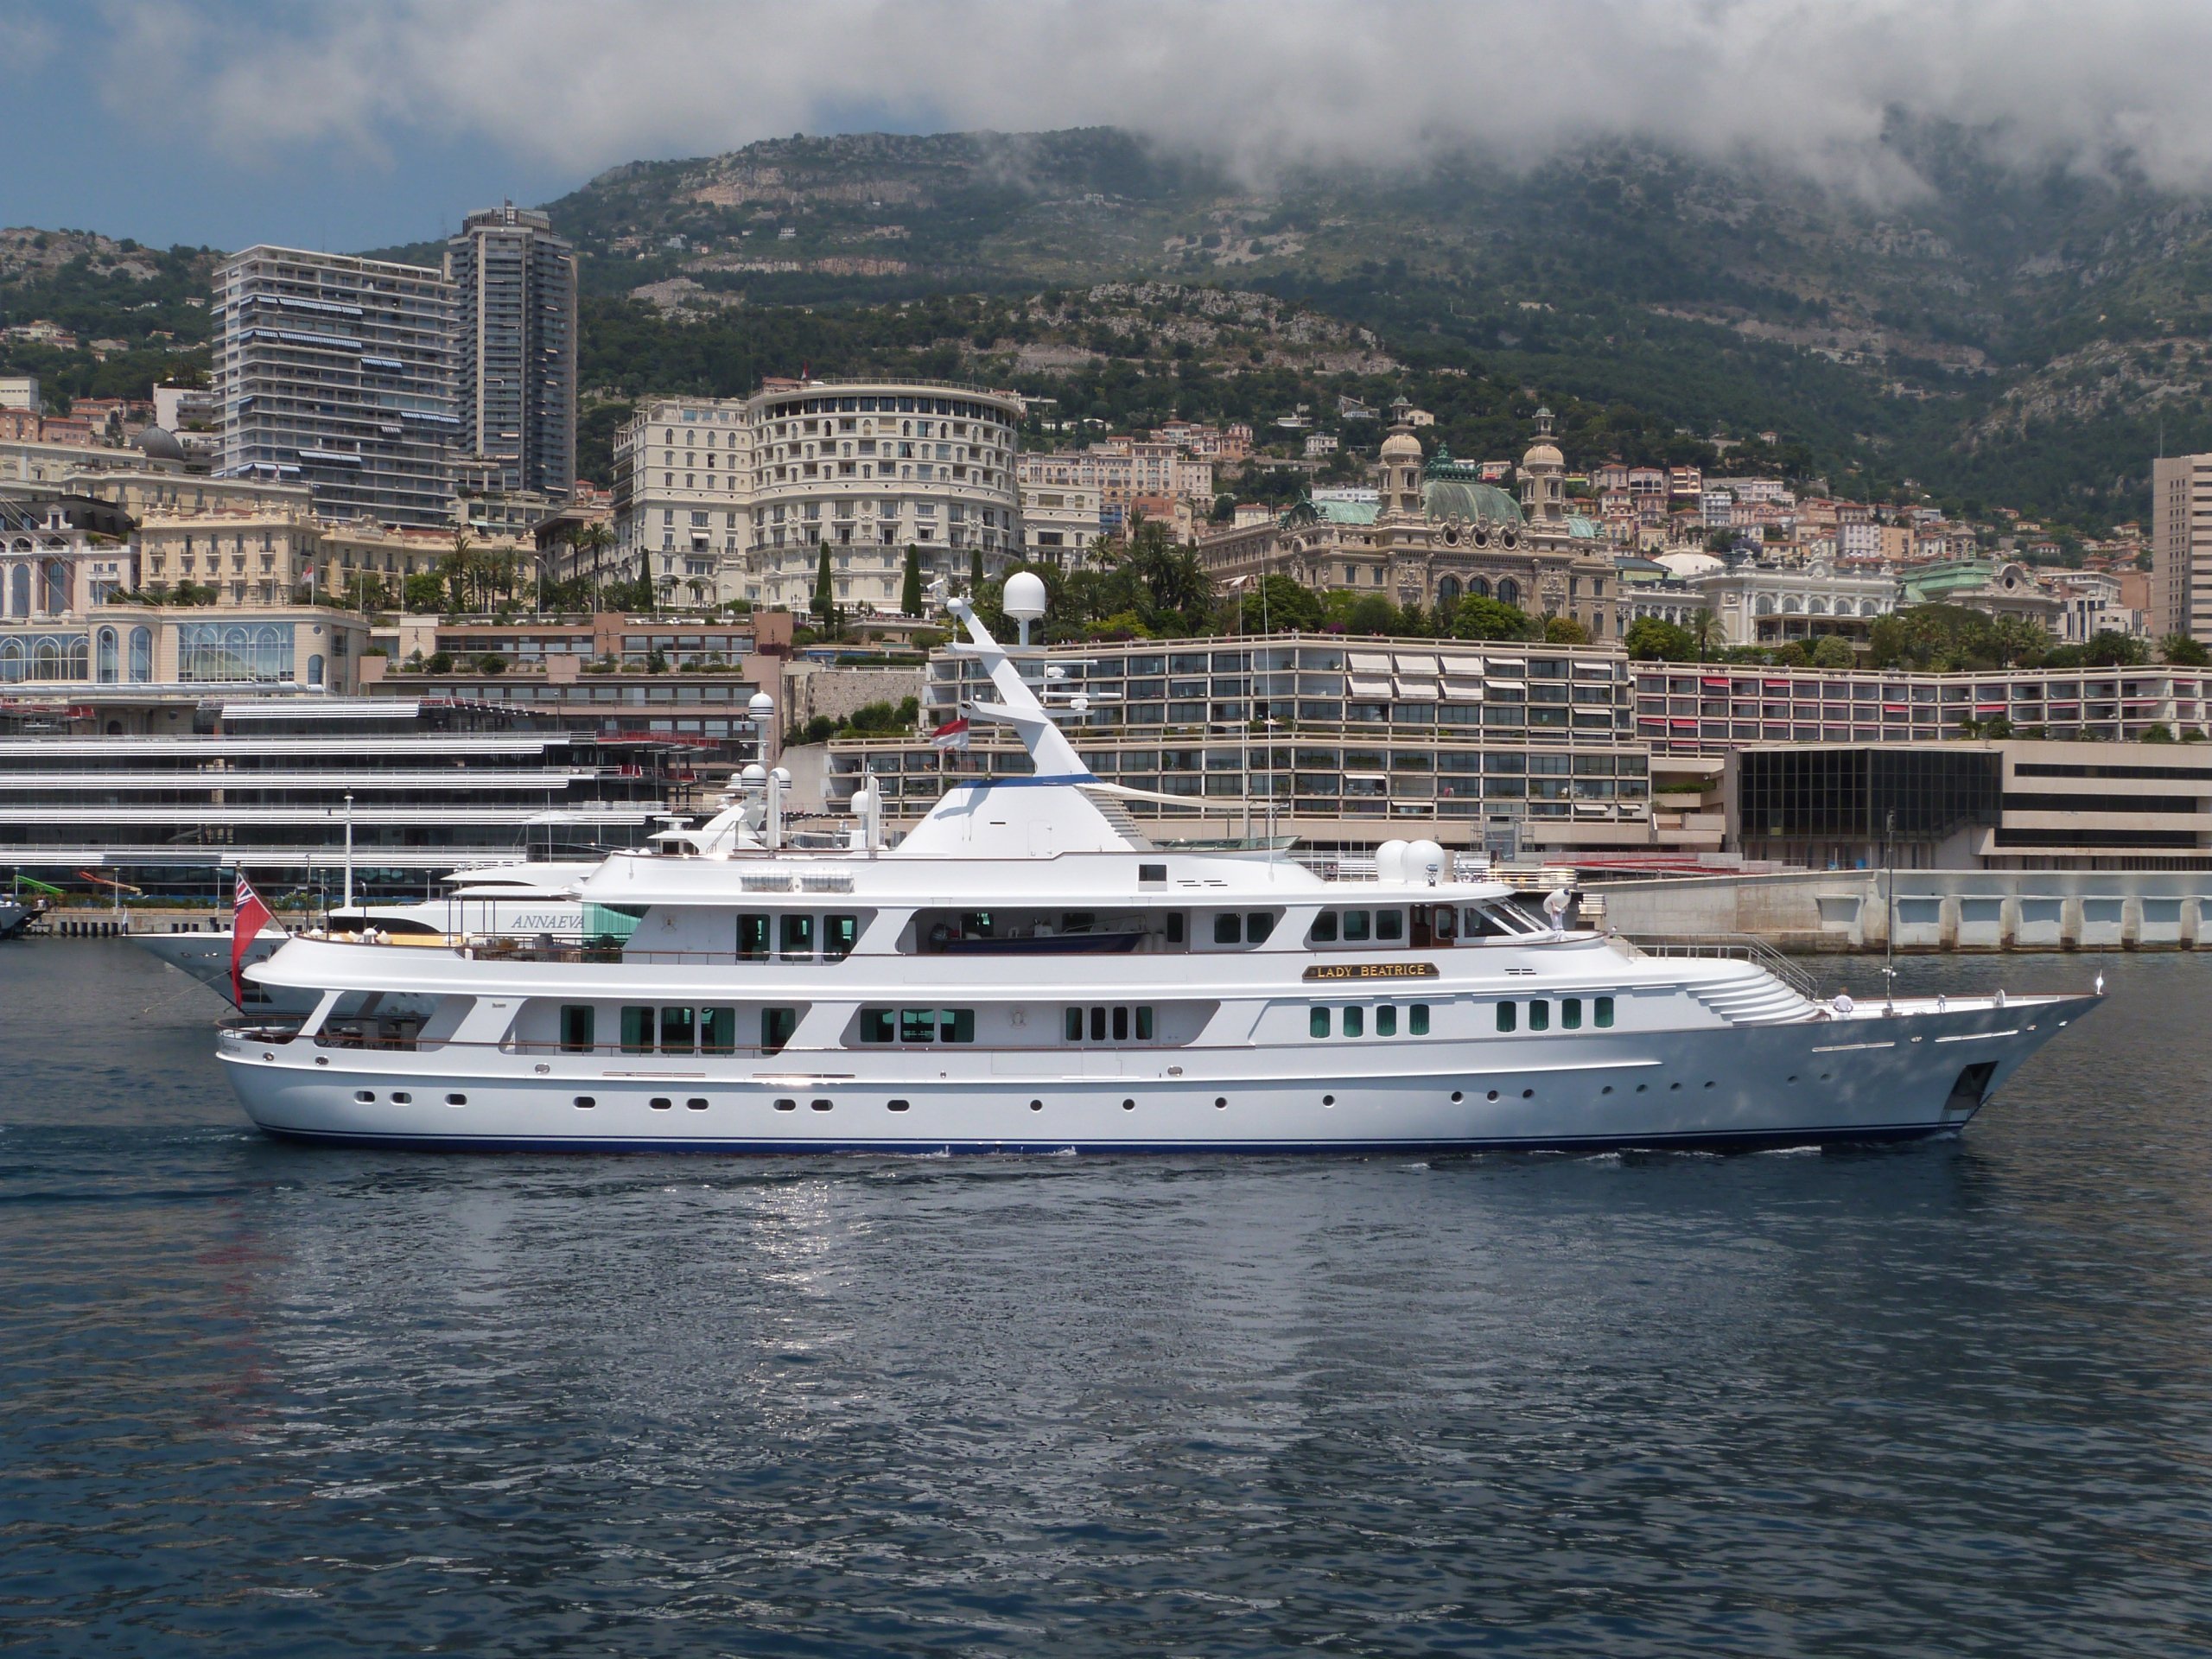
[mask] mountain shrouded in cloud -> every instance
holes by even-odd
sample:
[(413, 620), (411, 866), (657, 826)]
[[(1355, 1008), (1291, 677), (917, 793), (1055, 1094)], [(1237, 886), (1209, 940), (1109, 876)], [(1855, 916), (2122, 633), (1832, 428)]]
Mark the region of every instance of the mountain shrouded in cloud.
[(1045, 0), (821, 0), (802, 6), (682, 0), (623, 6), (603, 0), (385, 0), (379, 5), (107, 0), (101, 95), (124, 118), (190, 107), (181, 137), (235, 164), (290, 146), (330, 147), (371, 158), (402, 152), (416, 135), (489, 146), (537, 168), (580, 176), (632, 158), (700, 155), (796, 131), (1036, 130), (1112, 124), (1254, 178), (1284, 165), (1414, 166), (1470, 147), (1524, 165), (1597, 140), (1639, 139), (1709, 160), (1757, 158), (1872, 200), (1896, 200), (1923, 187), (1880, 138), (1897, 114), (1968, 130), (1994, 160), (2130, 173), (2157, 188), (2194, 192), (2212, 184), (2212, 101), (2202, 97), (2202, 65), (2212, 59), (2212, 7), (2190, 0), (1558, 0), (1538, 5), (1444, 0), (1051, 3)]

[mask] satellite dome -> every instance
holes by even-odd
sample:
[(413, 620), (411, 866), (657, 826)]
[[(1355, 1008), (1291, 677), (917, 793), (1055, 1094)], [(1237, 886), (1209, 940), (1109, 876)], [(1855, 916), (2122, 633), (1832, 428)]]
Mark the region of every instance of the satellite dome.
[(188, 457), (181, 442), (173, 432), (157, 424), (150, 424), (141, 429), (136, 439), (136, 446), (149, 461), (168, 461), (182, 464)]
[(1020, 620), (1033, 620), (1042, 616), (1047, 608), (1048, 594), (1045, 583), (1035, 573), (1021, 571), (1008, 578), (1005, 583), (1001, 606), (1007, 615)]

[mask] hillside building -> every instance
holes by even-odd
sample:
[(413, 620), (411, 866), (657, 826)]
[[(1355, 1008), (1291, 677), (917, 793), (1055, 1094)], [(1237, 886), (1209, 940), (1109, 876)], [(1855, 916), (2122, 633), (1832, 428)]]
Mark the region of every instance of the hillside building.
[(1409, 427), (1395, 427), (1381, 448), (1381, 490), (1370, 500), (1349, 492), (1318, 493), (1269, 524), (1218, 531), (1198, 537), (1198, 556), (1217, 582), (1263, 574), (1284, 575), (1313, 588), (1376, 592), (1398, 605), (1431, 607), (1466, 597), (1491, 597), (1540, 618), (1572, 617), (1598, 642), (1612, 639), (1616, 581), (1611, 544), (1601, 521), (1567, 512), (1563, 456), (1550, 438), (1551, 416), (1539, 411), (1537, 440), (1522, 458), (1520, 500), (1440, 449), (1427, 461)]
[(451, 519), (454, 450), (461, 423), (455, 410), (456, 308), (454, 288), (437, 269), (263, 245), (233, 255), (218, 267), (215, 281), (214, 390), (223, 426), (219, 476), (307, 485), (321, 517), (436, 527)]
[(457, 312), (456, 404), (459, 446), (463, 453), (496, 465), (505, 490), (564, 498), (575, 481), (578, 334), (577, 264), (572, 245), (554, 233), (546, 214), (505, 205), (468, 214), (447, 246), (445, 270), (454, 292)]
[(971, 554), (981, 554), (987, 575), (995, 575), (1022, 548), (1014, 455), (1021, 401), (1012, 394), (925, 381), (772, 382), (748, 400), (657, 399), (615, 435), (613, 525), (627, 569), (645, 572), (668, 598), (702, 603), (737, 599), (799, 611), (812, 603), (822, 549), (830, 550), (836, 602), (858, 609), (896, 609), (903, 585), (906, 548), (918, 548), (925, 574), (967, 577)]
[(2155, 459), (2152, 479), (2151, 630), (2159, 637), (2182, 632), (2201, 644), (2212, 645), (2212, 453)]

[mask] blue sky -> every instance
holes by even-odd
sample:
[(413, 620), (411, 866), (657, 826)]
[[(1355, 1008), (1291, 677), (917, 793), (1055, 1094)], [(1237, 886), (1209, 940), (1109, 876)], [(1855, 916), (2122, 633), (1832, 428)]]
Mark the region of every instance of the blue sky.
[(1637, 137), (1719, 157), (1755, 155), (1846, 191), (1902, 200), (1920, 186), (1878, 143), (1888, 111), (1899, 107), (1982, 130), (1999, 158), (2096, 169), (2120, 156), (2155, 182), (2196, 194), (2212, 187), (2211, 8), (2202, 0), (2099, 0), (2090, 29), (2082, 0), (0, 0), (0, 65), (8, 91), (11, 155), (0, 176), (0, 221), (235, 248), (261, 239), (351, 250), (440, 237), (474, 206), (548, 200), (623, 160), (709, 155), (793, 131), (1037, 130), (1111, 123), (1261, 178), (1287, 162), (1406, 166), (1470, 144), (1522, 162), (1598, 137)]

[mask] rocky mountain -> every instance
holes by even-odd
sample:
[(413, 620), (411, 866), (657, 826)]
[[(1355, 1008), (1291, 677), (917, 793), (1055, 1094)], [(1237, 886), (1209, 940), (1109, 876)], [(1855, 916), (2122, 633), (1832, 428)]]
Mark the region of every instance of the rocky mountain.
[(1597, 401), (1629, 403), (1701, 435), (1777, 429), (1803, 442), (1831, 473), (1880, 488), (1908, 477), (1957, 495), (2009, 499), (2088, 523), (2136, 515), (2154, 448), (2212, 445), (2203, 369), (2212, 337), (2212, 227), (2203, 203), (2161, 195), (2120, 174), (2012, 169), (1977, 134), (1899, 123), (1888, 137), (1893, 175), (1921, 182), (1879, 205), (1754, 166), (1718, 167), (1632, 145), (1599, 145), (1521, 171), (1472, 157), (1398, 175), (1291, 172), (1260, 186), (1157, 153), (1115, 130), (776, 140), (726, 156), (619, 167), (550, 206), (558, 225), (579, 240), (595, 294), (632, 296), (681, 321), (734, 308), (894, 302), (935, 293), (1035, 294), (1073, 284), (1212, 284), (1274, 296), (1374, 334), (1383, 353), (1414, 367), (1463, 366)]

